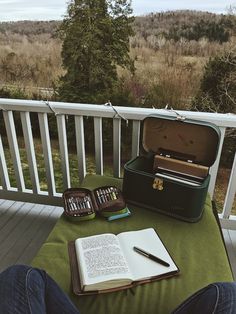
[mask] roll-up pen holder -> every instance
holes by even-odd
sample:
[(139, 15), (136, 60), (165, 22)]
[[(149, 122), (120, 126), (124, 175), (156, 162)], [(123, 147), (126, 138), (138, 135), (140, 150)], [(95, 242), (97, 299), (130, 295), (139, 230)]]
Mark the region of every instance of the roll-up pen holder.
[(65, 190), (63, 194), (64, 210), (64, 215), (69, 219), (73, 221), (79, 221), (94, 219), (97, 213), (104, 217), (109, 217), (111, 216), (125, 213), (127, 209), (125, 201), (121, 192), (117, 187), (113, 186), (103, 186), (91, 191), (85, 188), (72, 188)]

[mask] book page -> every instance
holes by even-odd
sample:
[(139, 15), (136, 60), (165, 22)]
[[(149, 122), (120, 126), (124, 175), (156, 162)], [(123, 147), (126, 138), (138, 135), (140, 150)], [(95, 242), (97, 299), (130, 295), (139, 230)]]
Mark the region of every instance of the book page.
[[(133, 280), (137, 280), (146, 279), (156, 276), (162, 275), (173, 271), (177, 271), (178, 269), (165, 247), (161, 240), (153, 228), (149, 228), (143, 230), (124, 232), (119, 234), (118, 237), (120, 244), (125, 255), (127, 261), (129, 265)], [(170, 264), (170, 267), (164, 266), (134, 251), (133, 246), (135, 246), (142, 249), (160, 258)]]
[(76, 253), (83, 284), (86, 285), (91, 285), (100, 282), (119, 279), (129, 278), (129, 282), (131, 281), (130, 276), (131, 275), (127, 263), (119, 245), (119, 242), (116, 236), (112, 234), (104, 234), (100, 235), (88, 237), (77, 239), (75, 242)]

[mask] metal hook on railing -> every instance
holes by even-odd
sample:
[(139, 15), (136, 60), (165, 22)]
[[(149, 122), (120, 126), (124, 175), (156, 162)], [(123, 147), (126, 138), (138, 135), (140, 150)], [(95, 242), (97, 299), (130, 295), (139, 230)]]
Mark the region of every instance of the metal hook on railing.
[(186, 118), (186, 117), (180, 114), (176, 111), (172, 108), (174, 107), (170, 107), (170, 108), (169, 110), (169, 105), (167, 104), (164, 109), (165, 110), (167, 110), (169, 112), (174, 112), (172, 113), (176, 114), (176, 119), (180, 121), (184, 121)]
[(128, 126), (128, 119), (127, 119), (120, 114), (117, 110), (112, 104), (109, 100), (108, 102), (103, 105), (108, 106), (110, 106), (113, 110), (115, 113), (116, 114), (112, 117), (114, 118), (118, 116), (119, 117), (125, 121), (126, 121), (126, 126)]

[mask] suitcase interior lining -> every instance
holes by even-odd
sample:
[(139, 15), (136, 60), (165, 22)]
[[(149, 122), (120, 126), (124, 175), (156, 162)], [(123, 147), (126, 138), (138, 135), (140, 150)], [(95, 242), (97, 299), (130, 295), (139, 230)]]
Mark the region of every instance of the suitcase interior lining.
[(154, 117), (149, 117), (144, 120), (142, 145), (146, 152), (151, 152), (159, 154), (164, 150), (182, 153), (186, 154), (188, 156), (192, 156), (194, 163), (210, 167), (215, 161), (219, 140), (219, 134), (214, 128), (207, 125), (198, 124), (186, 121), (184, 122), (176, 120), (171, 120)]

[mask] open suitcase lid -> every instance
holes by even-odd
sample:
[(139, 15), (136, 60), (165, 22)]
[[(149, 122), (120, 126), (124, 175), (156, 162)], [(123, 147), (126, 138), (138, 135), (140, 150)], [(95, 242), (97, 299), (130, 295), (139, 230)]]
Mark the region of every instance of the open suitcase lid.
[(220, 130), (216, 125), (206, 122), (188, 119), (178, 119), (178, 117), (174, 117), (159, 115), (151, 115), (143, 120), (143, 132), (142, 145), (145, 151), (183, 160), (210, 167), (214, 164), (217, 155), (220, 136)]

